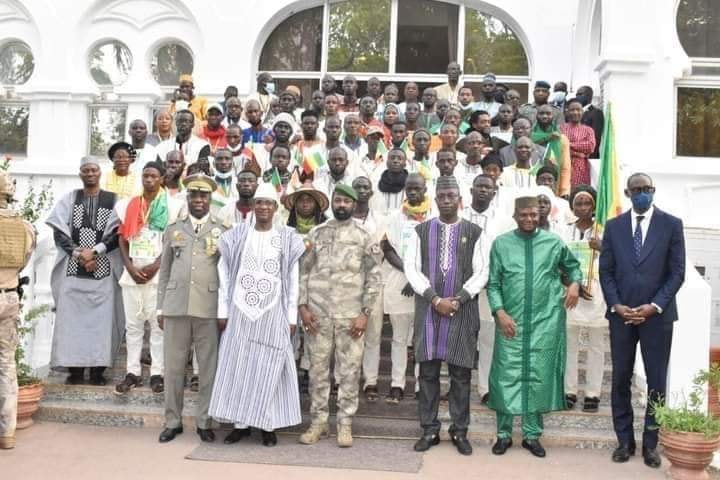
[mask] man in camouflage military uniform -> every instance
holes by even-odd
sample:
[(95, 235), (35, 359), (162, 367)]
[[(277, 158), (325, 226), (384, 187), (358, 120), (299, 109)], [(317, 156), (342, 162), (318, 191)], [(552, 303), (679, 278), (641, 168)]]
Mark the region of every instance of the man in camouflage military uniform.
[(19, 313), (18, 274), (26, 265), (35, 246), (35, 234), (32, 225), (22, 219), (20, 213), (7, 207), (14, 192), (14, 186), (6, 172), (0, 170), (0, 449), (10, 449), (15, 447), (15, 433), (17, 409), (17, 393), (18, 389), (15, 359), (15, 353), (18, 341), (17, 322)]
[[(548, 104), (548, 100), (551, 86), (548, 82), (540, 80), (535, 83), (533, 94), (533, 102), (524, 104), (519, 108), (518, 113), (519, 117), (525, 117), (530, 121), (532, 127), (536, 123), (537, 113), (540, 106)], [(558, 127), (564, 123), (564, 115), (563, 111), (554, 105), (550, 105), (553, 110), (553, 120), (556, 126)]]
[(187, 176), (183, 181), (187, 192), (188, 213), (169, 225), (165, 231), (158, 280), (157, 316), (159, 325), (164, 331), (165, 403), (165, 428), (158, 439), (161, 444), (170, 441), (183, 431), (182, 415), (184, 396), (185, 369), (190, 348), (193, 343), (199, 366), (199, 390), (196, 412), (196, 431), (203, 442), (212, 442), (215, 438), (208, 413), (217, 363), (219, 334), (224, 328), (227, 319), (218, 319), (218, 292), (219, 284), (218, 265), (219, 255), (217, 244), (219, 237), (231, 226), (210, 214), (211, 195), (218, 188), (213, 179), (201, 173)]
[(307, 250), (302, 259), (300, 268), (299, 311), (306, 334), (310, 360), (311, 427), (299, 438), (300, 443), (313, 444), (328, 433), (330, 379), (329, 374), (329, 362), (334, 350), (336, 355), (335, 376), (339, 382), (337, 424), (337, 442), (340, 447), (352, 447), (351, 423), (358, 406), (359, 381), (364, 344), (363, 335), (381, 288), (380, 262), (381, 252), (376, 240), (364, 229), (351, 219), (358, 196), (351, 186), (339, 184), (332, 195), (332, 209), (335, 218), (311, 230), (306, 239)]

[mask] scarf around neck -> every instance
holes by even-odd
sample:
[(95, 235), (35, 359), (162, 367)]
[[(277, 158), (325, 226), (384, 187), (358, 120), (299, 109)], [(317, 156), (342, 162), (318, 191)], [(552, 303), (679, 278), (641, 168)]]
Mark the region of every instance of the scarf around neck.
[(532, 130), (530, 137), (533, 142), (537, 144), (546, 144), (546, 150), (543, 162), (539, 162), (538, 166), (540, 163), (547, 164), (548, 160), (555, 165), (556, 165), (559, 171), (562, 166), (562, 152), (561, 139), (550, 140), (553, 133), (561, 134), (554, 122), (552, 122), (551, 127), (548, 131), (543, 130), (536, 122)]
[(314, 217), (304, 218), (296, 214), (296, 230), (299, 234), (304, 235), (308, 233), (316, 225), (316, 221)]
[(417, 206), (410, 205), (407, 199), (404, 200), (402, 204), (402, 211), (407, 217), (419, 222), (423, 222), (426, 218), (431, 206), (431, 201), (428, 195), (425, 195), (423, 200), (420, 205), (415, 205)]
[(382, 174), (379, 181), (378, 188), (382, 193), (396, 193), (400, 192), (404, 189), (406, 180), (409, 172), (405, 169), (400, 172), (392, 172), (389, 170), (385, 170)]
[(118, 230), (119, 234), (126, 239), (130, 239), (136, 236), (146, 224), (151, 230), (164, 231), (167, 225), (169, 215), (168, 210), (167, 193), (165, 189), (161, 189), (148, 207), (143, 195), (133, 197), (128, 204), (123, 221)]

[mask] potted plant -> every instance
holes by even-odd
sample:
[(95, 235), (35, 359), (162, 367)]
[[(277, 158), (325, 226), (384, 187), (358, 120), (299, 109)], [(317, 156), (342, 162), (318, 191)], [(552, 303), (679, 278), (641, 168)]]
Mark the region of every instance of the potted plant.
[(709, 370), (701, 370), (694, 376), (692, 389), (688, 396), (680, 405), (672, 407), (659, 403), (653, 404), (655, 417), (660, 429), (659, 439), (664, 448), (664, 453), (671, 463), (669, 474), (673, 479), (709, 479), (706, 469), (712, 461), (714, 452), (720, 447), (720, 419), (716, 418), (703, 407), (707, 387), (718, 387), (720, 383), (720, 364), (714, 362)]
[(15, 357), (18, 385), (17, 429), (27, 428), (33, 424), (32, 416), (39, 408), (39, 403), (43, 395), (44, 391), (42, 380), (33, 376), (31, 367), (26, 362), (23, 340), (28, 334), (32, 333), (38, 318), (47, 313), (50, 309), (49, 304), (44, 304), (32, 308), (26, 312), (21, 323), (18, 327), (18, 333), (19, 341), (16, 349)]

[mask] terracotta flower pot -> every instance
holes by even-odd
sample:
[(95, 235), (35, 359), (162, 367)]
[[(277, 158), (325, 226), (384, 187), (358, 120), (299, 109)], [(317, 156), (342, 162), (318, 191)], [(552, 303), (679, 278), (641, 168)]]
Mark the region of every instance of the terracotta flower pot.
[(673, 432), (661, 429), (659, 435), (660, 442), (664, 447), (664, 454), (669, 459), (671, 466), (668, 472), (673, 479), (681, 480), (709, 479), (706, 469), (713, 459), (713, 454), (720, 446), (720, 435), (706, 438), (702, 433)]
[(39, 404), (44, 392), (43, 384), (39, 383), (37, 384), (20, 386), (18, 390), (17, 423), (17, 429), (22, 429), (30, 427), (34, 423), (32, 416), (39, 408)]

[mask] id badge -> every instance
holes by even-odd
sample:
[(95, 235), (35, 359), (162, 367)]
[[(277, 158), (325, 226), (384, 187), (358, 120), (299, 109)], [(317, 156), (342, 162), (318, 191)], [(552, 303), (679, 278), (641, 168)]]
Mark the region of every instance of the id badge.
[(129, 247), (129, 255), (132, 260), (150, 260), (154, 261), (160, 254), (162, 242), (161, 238), (162, 232), (151, 230), (145, 226), (137, 236), (130, 240)]

